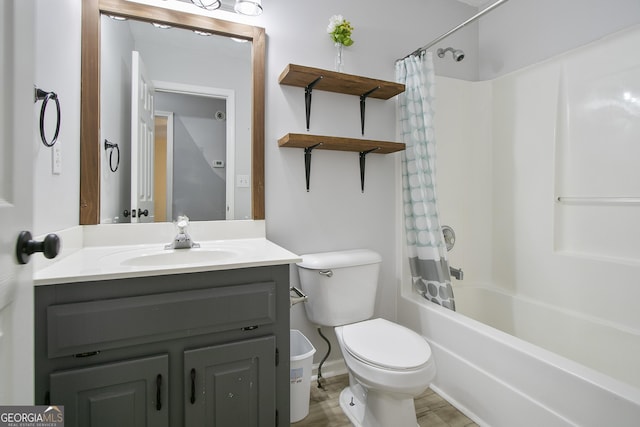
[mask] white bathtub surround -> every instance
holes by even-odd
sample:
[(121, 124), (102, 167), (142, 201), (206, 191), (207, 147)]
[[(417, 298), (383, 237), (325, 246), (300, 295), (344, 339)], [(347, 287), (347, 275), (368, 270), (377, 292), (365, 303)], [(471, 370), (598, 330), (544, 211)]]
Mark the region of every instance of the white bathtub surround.
[(581, 313), (568, 310), (560, 306), (548, 304), (494, 287), (472, 286), (458, 286), (456, 290), (458, 311), (464, 315), (559, 355), (568, 358), (636, 388), (640, 391), (640, 370), (633, 368), (640, 358), (640, 330), (634, 330)]
[[(640, 387), (637, 364), (640, 341), (640, 312), (636, 307), (640, 297), (640, 267), (637, 214), (638, 205), (625, 203), (557, 203), (557, 196), (640, 197), (640, 169), (630, 166), (638, 148), (624, 138), (640, 139), (637, 123), (640, 115), (635, 103), (640, 65), (638, 57), (625, 54), (640, 44), (640, 27), (635, 27), (571, 52), (491, 81), (474, 83), (439, 77), (436, 124), (438, 144), (438, 185), (441, 219), (456, 229), (456, 249), (449, 254), (450, 262), (465, 268), (465, 282), (454, 284), (461, 313), (473, 303), (470, 313), (494, 325), (507, 318), (507, 330), (539, 344), (534, 345), (457, 314), (426, 305), (416, 297), (404, 294), (398, 307), (399, 319), (421, 331), (430, 341), (439, 371), (434, 386), (485, 425), (497, 426), (527, 425), (634, 426), (640, 418)], [(464, 293), (467, 286), (489, 288), (492, 294), (480, 290), (470, 299)]]
[(432, 53), (428, 52), (418, 56), (412, 55), (396, 63), (396, 81), (405, 84), (406, 90), (398, 96), (398, 108), (397, 117), (401, 138), (406, 145), (406, 149), (402, 154), (402, 183), (404, 222), (407, 248), (413, 284), (422, 295), (431, 301), (451, 309), (456, 310), (446, 254), (446, 247), (442, 234), (438, 213), (436, 193), (436, 145), (434, 127), (434, 105), (435, 78)]
[(435, 358), (437, 373), (431, 387), (480, 425), (499, 427), (579, 426), (583, 427), (618, 426), (636, 426), (640, 412), (640, 391), (584, 366), (469, 318), (425, 301), (406, 286), (399, 303), (399, 321), (427, 337)]

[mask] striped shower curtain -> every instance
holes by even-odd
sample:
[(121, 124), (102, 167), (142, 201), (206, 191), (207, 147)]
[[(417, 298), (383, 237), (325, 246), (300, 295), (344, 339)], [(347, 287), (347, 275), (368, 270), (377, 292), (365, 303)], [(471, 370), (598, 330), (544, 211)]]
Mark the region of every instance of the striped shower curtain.
[(437, 207), (435, 175), (436, 161), (436, 151), (433, 121), (434, 111), (433, 107), (435, 79), (431, 52), (422, 53), (419, 57), (412, 55), (396, 63), (396, 81), (405, 84), (406, 91), (398, 96), (398, 124), (402, 141), (407, 145), (402, 157), (402, 173), (404, 220), (411, 273), (414, 289), (427, 299), (455, 311), (455, 303), (446, 254), (446, 248), (440, 224)]

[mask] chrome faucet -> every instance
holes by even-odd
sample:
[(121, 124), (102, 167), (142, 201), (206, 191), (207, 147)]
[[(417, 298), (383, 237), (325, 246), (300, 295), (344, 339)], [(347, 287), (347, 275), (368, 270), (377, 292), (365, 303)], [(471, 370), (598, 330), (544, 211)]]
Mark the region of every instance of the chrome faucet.
[(463, 272), (461, 268), (456, 268), (450, 267), (450, 275), (454, 277), (458, 280), (463, 280), (464, 273)]
[(185, 216), (179, 216), (177, 220), (176, 225), (178, 229), (178, 233), (173, 239), (172, 243), (165, 245), (165, 249), (169, 250), (172, 249), (185, 249), (196, 248), (200, 247), (200, 244), (193, 242), (186, 230), (189, 223), (189, 218)]

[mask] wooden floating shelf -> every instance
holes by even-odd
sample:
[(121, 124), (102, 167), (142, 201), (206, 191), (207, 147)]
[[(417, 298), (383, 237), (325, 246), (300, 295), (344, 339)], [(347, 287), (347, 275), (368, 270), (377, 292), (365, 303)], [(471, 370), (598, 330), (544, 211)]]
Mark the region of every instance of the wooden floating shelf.
[(355, 152), (359, 152), (359, 159), (361, 186), (361, 191), (364, 192), (365, 170), (366, 155), (371, 153), (386, 154), (397, 152), (405, 149), (405, 144), (401, 143), (350, 138), (312, 135), (306, 134), (297, 134), (289, 133), (278, 140), (279, 147), (303, 148), (304, 152), (306, 183), (306, 190), (309, 191), (311, 162), (311, 154), (314, 149), (318, 149), (342, 151)]
[(314, 89), (351, 95), (360, 96), (370, 91), (375, 88), (378, 88), (367, 96), (372, 98), (385, 99), (389, 99), (396, 95), (405, 91), (405, 85), (398, 83), (343, 73), (323, 69), (304, 66), (293, 64), (288, 64), (279, 77), (280, 84), (306, 88), (320, 77), (322, 77), (313, 87)]
[(364, 136), (365, 120), (365, 104), (368, 97), (386, 100), (405, 91), (405, 85), (397, 83), (360, 76), (293, 64), (288, 64), (279, 77), (280, 84), (305, 88), (305, 99), (306, 129), (310, 129), (310, 118), (312, 93), (314, 89), (357, 96), (360, 98), (361, 131)]
[(360, 152), (375, 150), (371, 153), (382, 154), (387, 154), (405, 150), (405, 143), (392, 142), (340, 137), (312, 135), (308, 134), (303, 134), (289, 133), (278, 140), (279, 147), (308, 148), (317, 145), (315, 148), (319, 149), (343, 151)]
[[(360, 76), (293, 64), (288, 64), (279, 77), (279, 84), (305, 88), (305, 103), (306, 127), (309, 131), (312, 95), (313, 89), (356, 96), (360, 98), (361, 131), (364, 136), (365, 118), (365, 105), (368, 97), (387, 100), (405, 91), (405, 85), (397, 83)], [(304, 153), (306, 180), (306, 188), (309, 192), (311, 158), (312, 150), (318, 149), (355, 152), (359, 153), (361, 188), (364, 193), (364, 183), (366, 155), (371, 153), (386, 154), (404, 150), (405, 144), (401, 143), (351, 138), (289, 133), (278, 140), (279, 147), (304, 148)]]

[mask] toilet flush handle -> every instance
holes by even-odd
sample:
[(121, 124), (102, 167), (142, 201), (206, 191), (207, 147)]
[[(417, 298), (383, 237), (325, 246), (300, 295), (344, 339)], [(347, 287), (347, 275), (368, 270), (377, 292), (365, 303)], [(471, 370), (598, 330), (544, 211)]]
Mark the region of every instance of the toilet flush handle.
[[(308, 300), (308, 296), (305, 294), (299, 289), (294, 286), (290, 288), (290, 307), (301, 302), (305, 302)], [(291, 295), (291, 293), (295, 293), (295, 296)]]
[(323, 270), (319, 271), (319, 274), (328, 277), (332, 277), (333, 275), (333, 274), (332, 270)]

